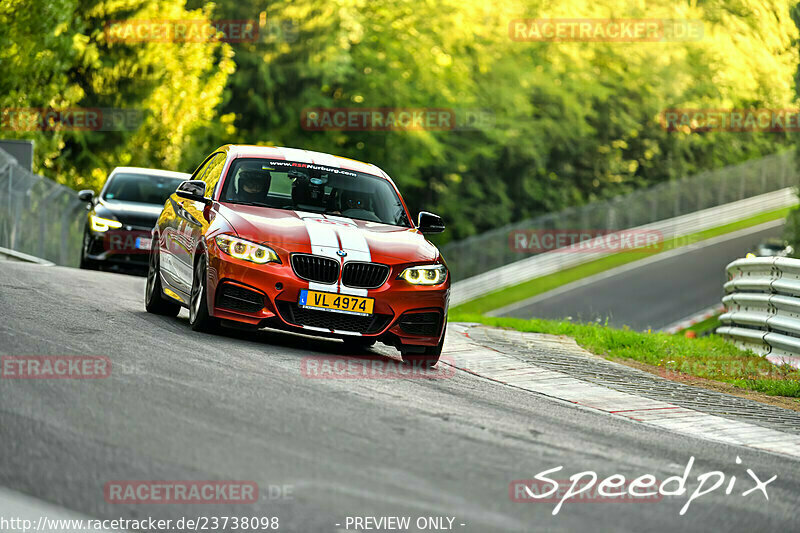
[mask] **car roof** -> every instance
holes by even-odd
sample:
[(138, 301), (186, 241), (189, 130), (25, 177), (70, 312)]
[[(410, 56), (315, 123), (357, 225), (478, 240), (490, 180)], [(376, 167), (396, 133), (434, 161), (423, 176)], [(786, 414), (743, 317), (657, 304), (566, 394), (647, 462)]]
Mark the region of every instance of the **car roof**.
[(263, 157), (288, 160), (302, 163), (306, 163), (346, 169), (378, 176), (393, 181), (382, 169), (373, 164), (325, 153), (288, 147), (247, 145), (225, 145), (216, 151), (224, 151), (235, 157)]
[(191, 176), (191, 174), (180, 172), (158, 169), (138, 167), (115, 167), (111, 174), (123, 173), (168, 177), (178, 178), (188, 180)]

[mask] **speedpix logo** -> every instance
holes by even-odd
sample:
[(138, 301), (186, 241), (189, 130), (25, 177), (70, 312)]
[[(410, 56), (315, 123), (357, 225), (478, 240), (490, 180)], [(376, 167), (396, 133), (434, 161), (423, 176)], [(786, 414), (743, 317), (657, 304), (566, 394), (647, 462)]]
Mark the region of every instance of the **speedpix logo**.
[[(629, 481), (623, 475), (615, 474), (598, 481), (598, 474), (593, 471), (579, 472), (570, 476), (568, 480), (558, 480), (547, 477), (562, 470), (562, 466), (542, 471), (535, 475), (533, 480), (515, 480), (509, 484), (509, 496), (512, 502), (537, 503), (556, 503), (551, 515), (557, 515), (568, 500), (578, 503), (599, 502), (658, 502), (665, 496), (683, 496), (689, 492), (687, 488), (695, 458), (691, 456), (682, 475), (673, 476), (659, 482), (653, 474), (646, 474)], [(734, 474), (729, 478), (720, 470), (700, 474), (696, 476), (697, 485), (679, 512), (681, 516), (686, 514), (692, 502), (721, 488), (728, 481), (724, 491), (725, 495), (734, 495), (733, 490), (741, 490), (741, 484), (737, 485), (737, 478)], [(766, 486), (777, 478), (776, 474), (764, 482), (752, 469), (748, 468), (746, 470), (751, 485), (740, 493), (738, 497), (745, 497), (754, 493), (761, 493), (765, 500), (769, 500)], [(736, 464), (742, 464), (742, 460), (737, 455)]]

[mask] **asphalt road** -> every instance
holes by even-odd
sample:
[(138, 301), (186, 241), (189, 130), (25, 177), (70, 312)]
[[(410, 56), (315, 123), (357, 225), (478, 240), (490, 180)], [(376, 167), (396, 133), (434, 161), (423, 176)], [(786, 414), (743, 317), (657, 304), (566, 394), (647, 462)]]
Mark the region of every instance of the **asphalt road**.
[[(793, 531), (800, 523), (800, 460), (682, 436), (488, 381), (460, 371), (448, 379), (307, 380), (300, 371), (303, 358), (345, 353), (337, 343), (269, 332), (210, 335), (191, 332), (184, 311), (178, 319), (148, 315), (143, 308), (144, 279), (113, 274), (0, 262), (0, 355), (102, 355), (113, 361), (108, 379), (66, 380), (0, 379), (0, 486), (92, 517), (279, 516), (280, 531), (325, 532), (344, 530), (346, 516), (454, 516), (454, 531)], [(603, 478), (620, 473), (629, 479), (650, 473), (659, 479), (681, 474), (691, 456), (696, 457), (687, 488), (695, 490), (699, 474), (714, 471), (737, 476), (737, 489), (729, 496), (719, 489), (694, 501), (685, 516), (678, 515), (688, 496), (668, 497), (657, 503), (568, 503), (553, 517), (553, 503), (514, 503), (509, 499), (509, 483), (561, 465), (559, 480), (588, 469)], [(262, 493), (258, 503), (243, 505), (154, 505), (106, 503), (102, 487), (112, 480), (188, 480), (253, 480)], [(769, 502), (759, 494), (741, 495), (751, 485), (747, 467), (763, 478), (779, 475), (768, 487)], [(269, 500), (269, 486), (290, 486), (291, 496)]]
[(627, 264), (625, 270), (609, 277), (604, 276), (591, 283), (582, 282), (540, 295), (526, 302), (520, 302), (492, 314), (511, 317), (559, 319), (567, 317), (581, 321), (606, 321), (614, 327), (628, 326), (635, 330), (660, 329), (700, 311), (721, 303), (723, 293), (722, 286), (727, 280), (725, 266), (732, 261), (743, 256), (762, 240), (769, 237), (779, 237), (784, 229), (782, 225), (713, 244), (696, 243), (689, 246), (689, 252), (638, 266)]

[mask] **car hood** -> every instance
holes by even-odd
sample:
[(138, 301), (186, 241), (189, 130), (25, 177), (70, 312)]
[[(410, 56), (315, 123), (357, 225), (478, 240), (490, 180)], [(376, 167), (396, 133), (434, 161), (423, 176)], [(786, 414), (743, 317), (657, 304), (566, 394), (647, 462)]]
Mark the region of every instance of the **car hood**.
[(106, 216), (111, 215), (124, 225), (152, 228), (154, 227), (164, 207), (159, 205), (131, 202), (102, 200), (97, 205), (95, 209), (99, 216)]
[(246, 239), (275, 245), (288, 251), (312, 253), (323, 253), (341, 249), (348, 254), (348, 260), (366, 260), (388, 263), (434, 262), (439, 256), (438, 250), (415, 229), (407, 228), (331, 215), (239, 205), (235, 209), (220, 203), (220, 214), (227, 220), (238, 235)]

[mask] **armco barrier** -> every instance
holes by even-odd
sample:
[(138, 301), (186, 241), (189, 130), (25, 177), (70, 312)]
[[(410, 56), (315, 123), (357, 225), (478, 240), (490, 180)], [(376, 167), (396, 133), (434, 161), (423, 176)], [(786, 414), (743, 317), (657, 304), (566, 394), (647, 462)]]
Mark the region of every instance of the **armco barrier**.
[(740, 347), (754, 351), (776, 364), (788, 364), (800, 368), (800, 260), (780, 257), (755, 257), (735, 260), (726, 267), (729, 280), (724, 286), (726, 294), (722, 299), (727, 311), (719, 317), (723, 325), (716, 330), (717, 334), (727, 337)]
[(517, 222), (457, 241), (450, 242), (441, 247), (442, 253), (455, 280), (465, 280), (525, 259), (517, 248), (509, 245), (509, 235), (522, 231), (558, 232), (562, 230), (617, 231), (639, 227), (657, 222), (676, 218), (783, 189), (797, 184), (800, 177), (800, 166), (795, 149), (704, 172), (681, 179), (667, 181), (645, 189), (638, 189), (630, 193), (542, 215)]
[[(551, 251), (530, 257), (454, 283), (451, 292), (451, 306), (458, 305), (497, 290), (512, 286), (610, 255), (612, 251), (569, 253), (569, 248)], [(791, 186), (783, 189), (673, 218), (636, 227), (624, 231), (648, 231), (659, 232), (665, 240), (694, 233), (723, 225), (768, 211), (797, 204), (796, 192)]]
[(67, 187), (25, 169), (7, 152), (0, 150), (0, 247), (45, 259), (60, 265), (77, 266), (79, 262), (86, 205), (77, 198), (77, 192)]

